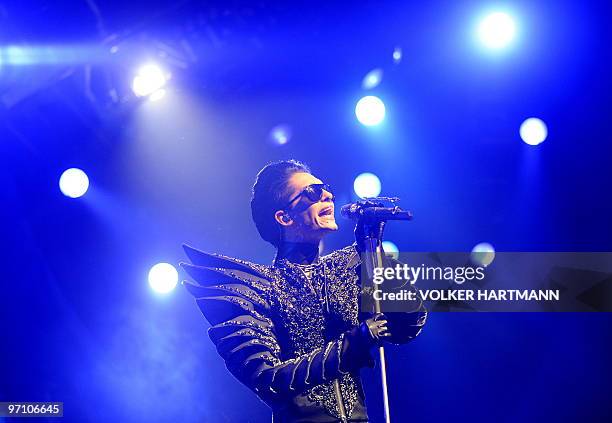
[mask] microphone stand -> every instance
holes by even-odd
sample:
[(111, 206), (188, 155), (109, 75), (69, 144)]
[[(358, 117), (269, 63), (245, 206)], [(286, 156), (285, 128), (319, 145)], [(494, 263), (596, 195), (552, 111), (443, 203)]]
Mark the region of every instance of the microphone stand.
[[(383, 267), (383, 261), (384, 251), (382, 247), (382, 241), (384, 229), (387, 219), (400, 220), (410, 220), (413, 215), (409, 212), (402, 211), (395, 216), (385, 218), (381, 217), (375, 218), (362, 215), (358, 224), (363, 225), (365, 263), (368, 277), (372, 282), (374, 275), (374, 269), (378, 267)], [(383, 402), (385, 422), (390, 423), (390, 411), (388, 393), (385, 352), (384, 346), (380, 345), (379, 348), (380, 371), (382, 387)], [(381, 304), (379, 298), (375, 293), (381, 292), (379, 285), (373, 283), (374, 289), (373, 293), (374, 313), (381, 313)], [(395, 214), (402, 209), (396, 208)], [(398, 199), (393, 199), (393, 203)]]
[[(384, 251), (382, 247), (382, 237), (386, 221), (375, 221), (373, 222), (364, 222), (364, 242), (367, 274), (369, 279), (373, 280), (375, 268), (383, 266), (383, 257)], [(379, 346), (380, 373), (382, 386), (383, 403), (385, 422), (390, 423), (390, 412), (387, 381), (385, 353), (384, 346)], [(373, 299), (374, 301), (374, 313), (381, 313), (381, 305), (377, 295), (374, 294), (381, 291), (378, 284), (373, 284), (374, 288)]]

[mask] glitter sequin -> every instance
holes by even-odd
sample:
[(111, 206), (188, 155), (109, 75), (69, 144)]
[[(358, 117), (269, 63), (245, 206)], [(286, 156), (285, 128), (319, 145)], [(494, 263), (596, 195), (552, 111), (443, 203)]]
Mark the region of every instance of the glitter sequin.
[[(205, 287), (219, 289), (236, 295), (222, 295), (224, 301), (230, 301), (251, 317), (238, 316), (215, 326), (219, 328), (234, 326), (244, 335), (251, 335), (258, 341), (252, 344), (266, 346), (272, 355), (266, 355), (266, 360), (276, 366), (294, 364), (288, 389), (293, 390), (293, 384), (297, 368), (304, 359), (314, 358), (316, 354), (324, 354), (325, 358), (329, 356), (340, 357), (344, 332), (359, 324), (358, 315), (360, 287), (359, 278), (355, 268), (359, 263), (358, 254), (353, 245), (321, 257), (312, 265), (299, 265), (282, 258), (270, 267), (220, 255), (209, 255), (217, 263), (228, 262), (228, 268), (219, 267), (207, 268), (231, 276), (235, 282), (244, 284), (250, 290), (244, 290), (226, 283), (216, 285), (214, 281), (197, 281)], [(303, 393), (310, 401), (324, 408), (328, 413), (336, 418), (340, 416), (333, 380), (314, 386), (308, 386), (313, 377), (309, 363), (304, 382), (307, 388)], [(341, 375), (339, 384), (344, 407), (349, 419), (360, 396), (356, 380), (360, 376), (338, 371)], [(194, 251), (192, 255), (201, 254), (202, 263), (197, 263), (192, 256), (195, 265), (206, 266), (205, 253)], [(271, 393), (277, 393), (271, 386), (280, 370), (273, 374), (268, 388)], [(260, 387), (253, 387), (256, 392), (265, 395)], [(206, 316), (206, 303), (199, 304)], [(324, 365), (319, 371), (325, 376), (326, 369)], [(261, 325), (273, 327), (273, 333)]]

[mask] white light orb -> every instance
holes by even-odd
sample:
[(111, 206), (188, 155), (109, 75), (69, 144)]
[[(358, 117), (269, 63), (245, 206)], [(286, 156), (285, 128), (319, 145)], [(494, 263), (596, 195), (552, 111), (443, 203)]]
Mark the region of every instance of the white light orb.
[(534, 146), (539, 144), (546, 140), (548, 133), (546, 124), (540, 119), (536, 118), (527, 118), (521, 125), (519, 131), (521, 139), (527, 144)]
[(155, 93), (164, 87), (168, 79), (167, 74), (158, 66), (154, 64), (148, 64), (143, 66), (139, 69), (137, 74), (134, 78), (132, 85), (132, 88), (135, 95), (141, 97), (147, 96)]
[(384, 120), (385, 114), (385, 106), (382, 100), (375, 96), (365, 96), (358, 101), (355, 108), (355, 113), (359, 122), (366, 126), (374, 126), (379, 124)]
[(173, 290), (176, 286), (179, 278), (178, 272), (175, 267), (168, 263), (158, 263), (151, 268), (148, 275), (148, 281), (151, 288), (157, 293), (166, 294)]
[(514, 21), (511, 16), (503, 12), (496, 12), (488, 15), (481, 21), (478, 27), (478, 36), (483, 45), (491, 49), (499, 49), (507, 46), (514, 38), (516, 33), (516, 29)]
[(286, 125), (282, 124), (276, 126), (271, 130), (269, 135), (270, 139), (274, 144), (279, 145), (284, 145), (288, 143), (291, 138), (292, 134), (291, 126)]
[(89, 187), (89, 179), (85, 172), (77, 168), (71, 168), (64, 171), (60, 177), (59, 182), (59, 188), (64, 195), (71, 198), (77, 198), (83, 196), (87, 191)]
[(483, 242), (476, 245), (472, 250), (470, 257), (472, 262), (476, 265), (486, 267), (490, 265), (493, 261), (495, 257), (495, 248), (489, 243)]
[(353, 188), (354, 186), (354, 191), (360, 198), (376, 197), (380, 194), (381, 190), (381, 181), (375, 174), (366, 172), (359, 175), (355, 178)]
[(362, 81), (362, 89), (373, 89), (381, 83), (383, 75), (383, 70), (379, 68), (374, 69), (366, 74)]
[(400, 47), (396, 47), (393, 52), (393, 55), (392, 55), (394, 63), (397, 64), (402, 60), (402, 50)]
[(386, 255), (393, 257), (394, 259), (398, 259), (399, 257), (399, 249), (396, 244), (390, 241), (383, 241), (382, 243), (383, 251), (384, 249)]

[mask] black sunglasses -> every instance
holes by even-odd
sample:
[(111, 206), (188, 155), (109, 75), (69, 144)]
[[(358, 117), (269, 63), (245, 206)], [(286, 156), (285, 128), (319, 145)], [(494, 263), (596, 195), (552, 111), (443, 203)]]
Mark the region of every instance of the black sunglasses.
[(326, 191), (332, 194), (331, 201), (334, 201), (334, 198), (332, 190), (329, 184), (312, 184), (307, 186), (298, 194), (294, 197), (288, 202), (286, 207), (289, 207), (295, 200), (304, 195), (312, 202), (316, 202), (320, 201), (323, 196), (323, 191)]

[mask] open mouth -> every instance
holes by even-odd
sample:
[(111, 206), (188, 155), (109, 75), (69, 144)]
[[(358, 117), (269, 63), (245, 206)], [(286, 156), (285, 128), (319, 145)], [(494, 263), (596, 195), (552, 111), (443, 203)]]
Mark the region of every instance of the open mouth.
[(321, 210), (318, 215), (320, 217), (328, 216), (332, 216), (333, 214), (333, 208), (332, 206), (328, 206)]

